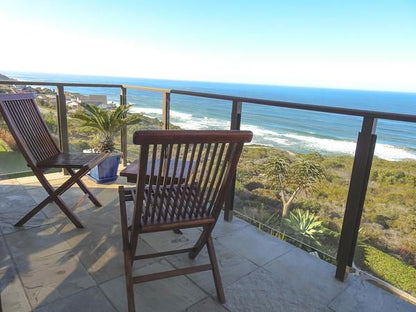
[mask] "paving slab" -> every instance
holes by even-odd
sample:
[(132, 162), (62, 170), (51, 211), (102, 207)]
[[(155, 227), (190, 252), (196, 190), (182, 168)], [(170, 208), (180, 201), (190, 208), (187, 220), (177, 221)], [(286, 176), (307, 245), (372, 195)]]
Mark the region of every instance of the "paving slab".
[[(218, 242), (219, 239), (214, 239), (214, 246), (224, 287), (233, 283), (258, 268), (258, 266), (236, 253), (232, 251), (226, 246)], [(168, 261), (176, 267), (180, 268), (181, 267), (192, 266), (206, 264), (210, 264), (208, 253), (206, 247), (204, 247), (195, 259), (190, 259), (187, 254), (180, 254), (166, 257)], [(215, 286), (213, 278), (212, 271), (206, 271), (187, 275), (188, 277), (196, 283), (200, 287), (215, 297), (216, 293)]]
[(175, 249), (185, 248), (192, 247), (199, 237), (200, 233), (198, 229), (194, 228), (192, 229), (185, 229), (181, 230), (183, 234), (177, 234), (172, 231), (167, 231), (141, 234), (140, 237), (157, 251), (165, 251)]
[(0, 202), (0, 228), (2, 233), (5, 234), (13, 233), (23, 229), (36, 227), (55, 222), (55, 219), (48, 219), (42, 210), (33, 217), (22, 227), (15, 227), (14, 224), (16, 223), (25, 215), (35, 207), (37, 203), (26, 189), (19, 184), (15, 185), (13, 184), (8, 187), (4, 188), (4, 185), (0, 185), (0, 193), (4, 190), (4, 194), (0, 194), (2, 199)]
[(297, 248), (267, 264), (264, 269), (272, 273), (273, 277), (286, 289), (292, 289), (291, 295), (296, 298), (299, 304), (304, 305), (309, 302), (318, 307), (324, 306), (328, 306), (333, 299), (348, 287), (348, 283), (339, 281), (334, 277), (335, 273), (335, 266), (320, 259), (300, 249)]
[(0, 235), (0, 270), (6, 269), (11, 266), (13, 266), (13, 264), (5, 241), (3, 235)]
[(24, 256), (16, 258), (17, 269), (27, 296), (32, 307), (36, 308), (53, 302), (97, 285), (73, 253), (68, 251), (42, 257), (28, 257)]
[(62, 239), (65, 239), (68, 244), (72, 247), (87, 244), (93, 240), (99, 240), (103, 238), (113, 237), (117, 237), (121, 240), (121, 226), (119, 212), (114, 210), (100, 211), (93, 213), (82, 212), (77, 214), (84, 226), (84, 228), (76, 228), (70, 220), (66, 219), (60, 224), (56, 225), (57, 232)]
[(16, 227), (15, 224), (28, 212), (34, 208), (34, 207), (29, 207), (25, 209), (16, 209), (16, 211), (0, 213), (0, 229), (2, 234), (4, 235), (21, 231), (25, 231), (25, 230), (55, 223), (58, 220), (55, 218), (47, 218), (42, 211), (38, 213), (22, 226), (20, 227)]
[[(122, 242), (120, 237), (109, 237), (107, 238), (103, 238), (99, 240), (91, 240), (87, 243), (73, 247), (72, 250), (78, 257), (88, 272), (98, 284), (124, 275), (124, 257), (122, 251)], [(141, 239), (138, 243), (139, 249), (137, 254), (153, 253), (156, 251)], [(154, 259), (143, 259), (145, 260), (135, 261), (134, 268), (137, 268), (149, 265), (151, 263), (157, 261)]]
[[(81, 190), (77, 187), (73, 186), (68, 190), (60, 196), (60, 197), (70, 210), (77, 214), (82, 211), (91, 209), (95, 206)], [(42, 188), (33, 188), (27, 191), (36, 203), (37, 205), (44, 200), (48, 195), (46, 191)], [(53, 201), (46, 206), (41, 210), (49, 217), (53, 217), (59, 215), (64, 215), (60, 208)]]
[(75, 294), (75, 295), (70, 296), (34, 310), (34, 312), (76, 312), (83, 311), (116, 312), (115, 308), (111, 304), (104, 295), (101, 290), (97, 287), (93, 287), (88, 289)]
[[(135, 301), (136, 311), (148, 312), (161, 311), (167, 311), (171, 312), (182, 311), (205, 298), (208, 295), (198, 287), (185, 276), (180, 276), (172, 278), (138, 284), (134, 285)], [(99, 285), (100, 287), (118, 311), (122, 312), (127, 311), (127, 302), (125, 281), (124, 276)], [(146, 274), (161, 271), (174, 269), (164, 260), (153, 263), (145, 267), (135, 270), (135, 274)]]
[[(17, 182), (22, 185), (27, 186), (34, 186), (39, 187), (40, 185), (39, 181), (35, 175), (30, 175), (28, 176), (16, 178)], [(52, 184), (53, 184), (55, 180), (63, 179), (64, 177), (63, 173), (60, 171), (61, 172), (47, 173), (45, 176), (48, 181)]]
[(212, 233), (212, 237), (214, 238), (227, 236), (231, 234), (235, 234), (236, 232), (240, 231), (245, 228), (251, 226), (249, 223), (236, 217), (230, 222), (224, 220), (224, 213), (222, 212), (218, 219), (217, 223), (216, 224)]
[(15, 185), (15, 186), (20, 184), (16, 178), (11, 178), (13, 179), (0, 179), (0, 189), (5, 186), (7, 187), (8, 186)]
[(248, 259), (257, 265), (261, 266), (274, 259), (284, 254), (297, 248), (285, 242), (279, 240), (255, 228), (250, 226), (229, 235), (223, 237), (220, 241), (223, 244), (228, 246), (232, 250)]
[(57, 231), (53, 225), (46, 225), (48, 226), (43, 226), (20, 231), (6, 235), (4, 237), (9, 247), (11, 254), (16, 258), (25, 256), (33, 258), (46, 257), (70, 249), (70, 245), (61, 237), (59, 236)]
[(326, 306), (314, 302), (313, 298), (304, 293), (297, 292), (296, 290), (286, 285), (286, 281), (277, 278), (264, 269), (260, 268), (225, 288), (226, 303), (225, 307), (231, 311), (235, 311), (256, 312), (260, 311), (265, 312), (296, 312), (311, 311), (315, 312), (330, 311)]
[(208, 297), (206, 298), (190, 307), (191, 308), (186, 309), (186, 312), (206, 312), (210, 311), (223, 312), (227, 312), (228, 310), (224, 308), (225, 307), (218, 302), (210, 297)]
[(6, 213), (18, 210), (19, 211), (30, 211), (27, 208), (36, 206), (36, 203), (27, 191), (23, 190), (18, 190), (14, 191), (11, 191), (1, 194), (0, 208), (1, 214)]
[(28, 300), (26, 296), (22, 285), (18, 275), (12, 266), (0, 270), (0, 287), (1, 301), (3, 312), (27, 312), (32, 311), (31, 307)]
[(7, 180), (0, 180), (0, 196), (3, 196), (7, 194), (14, 193), (19, 193), (25, 190), (26, 189), (22, 186), (20, 184), (16, 179), (11, 179)]
[(332, 301), (329, 306), (332, 311), (341, 312), (348, 312), (363, 311), (370, 312), (389, 311), (412, 312), (416, 312), (416, 306), (404, 301), (397, 297), (381, 289), (362, 279), (355, 279), (349, 283), (349, 287)]

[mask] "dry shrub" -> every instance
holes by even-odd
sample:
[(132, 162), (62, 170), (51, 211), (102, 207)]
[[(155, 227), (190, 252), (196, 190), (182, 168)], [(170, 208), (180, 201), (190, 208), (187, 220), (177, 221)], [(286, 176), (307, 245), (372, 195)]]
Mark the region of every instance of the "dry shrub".
[(0, 129), (0, 139), (4, 141), (8, 146), (11, 150), (16, 151), (18, 150), (18, 148), (14, 139), (10, 132), (8, 130), (1, 128)]

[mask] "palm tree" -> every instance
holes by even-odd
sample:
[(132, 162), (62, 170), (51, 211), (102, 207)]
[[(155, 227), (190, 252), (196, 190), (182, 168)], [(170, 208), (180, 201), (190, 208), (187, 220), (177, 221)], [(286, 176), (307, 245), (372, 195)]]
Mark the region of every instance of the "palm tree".
[(82, 121), (81, 126), (85, 129), (93, 131), (98, 131), (100, 138), (100, 142), (97, 148), (100, 152), (113, 152), (115, 148), (114, 137), (124, 126), (135, 124), (139, 122), (141, 118), (141, 116), (137, 114), (130, 115), (128, 112), (132, 105), (121, 105), (112, 110), (105, 110), (92, 104), (82, 103), (81, 106), (84, 110), (79, 110), (72, 116), (75, 118)]

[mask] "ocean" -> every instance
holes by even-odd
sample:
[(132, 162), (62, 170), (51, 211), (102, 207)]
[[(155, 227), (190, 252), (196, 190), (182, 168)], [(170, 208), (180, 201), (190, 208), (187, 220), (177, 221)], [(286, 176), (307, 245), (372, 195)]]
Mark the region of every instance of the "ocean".
[[(33, 73), (2, 72), (7, 76), (21, 80), (67, 82), (124, 84), (222, 94), (319, 105), (409, 114), (416, 114), (416, 93), (389, 92), (297, 87), (242, 84), (131, 78)], [(353, 155), (358, 132), (361, 127), (362, 118), (358, 117), (273, 107), (243, 103), (242, 120), (242, 129), (252, 130), (254, 134), (253, 144), (260, 144), (302, 153), (318, 152), (324, 155)], [(228, 129), (230, 125), (231, 102), (219, 100), (171, 94), (171, 122), (185, 129)], [(389, 160), (416, 159), (416, 124), (396, 121), (379, 120), (377, 126), (377, 143), (375, 153), (377, 157)], [(161, 118), (162, 108), (162, 98), (160, 93), (127, 89), (128, 103), (133, 104), (135, 112), (139, 112), (151, 117)], [(119, 90), (110, 88), (83, 88), (65, 87), (66, 91), (88, 94), (105, 94), (110, 101), (119, 102)]]

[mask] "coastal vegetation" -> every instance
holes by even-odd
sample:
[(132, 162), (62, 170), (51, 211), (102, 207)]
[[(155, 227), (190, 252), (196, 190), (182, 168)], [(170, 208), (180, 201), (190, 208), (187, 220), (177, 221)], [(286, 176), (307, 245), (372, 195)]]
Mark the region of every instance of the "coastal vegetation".
[(282, 218), (288, 218), (292, 204), (299, 193), (313, 190), (317, 183), (321, 181), (324, 177), (324, 170), (320, 163), (313, 160), (306, 159), (299, 157), (293, 162), (290, 158), (278, 157), (272, 157), (266, 160), (264, 171), (267, 178), (266, 183), (271, 189), (275, 189), (277, 191), (276, 195), (282, 203)]
[[(353, 157), (347, 156), (320, 155), (316, 153), (306, 154), (298, 154), (270, 147), (250, 145), (244, 149), (237, 174), (235, 210), (256, 220), (268, 228), (276, 229), (280, 233), (279, 237), (291, 236), (310, 250), (318, 250), (335, 258), (337, 251), (352, 167)], [(374, 158), (359, 235), (359, 246), (357, 247), (354, 265), (416, 296), (415, 282), (416, 266), (416, 161), (388, 161)], [(311, 187), (298, 192), (292, 203), (292, 210), (286, 218), (283, 215), (285, 203), (280, 195), (283, 179), (275, 175), (276, 184), (271, 176), (270, 164), (277, 175), (285, 170), (278, 169), (289, 164), (293, 165), (308, 161), (314, 164), (314, 168), (319, 172), (319, 178), (312, 181)], [(384, 270), (390, 265), (396, 269)], [(282, 165), (281, 159), (285, 160), (286, 164)], [(296, 189), (295, 183), (291, 189)]]

